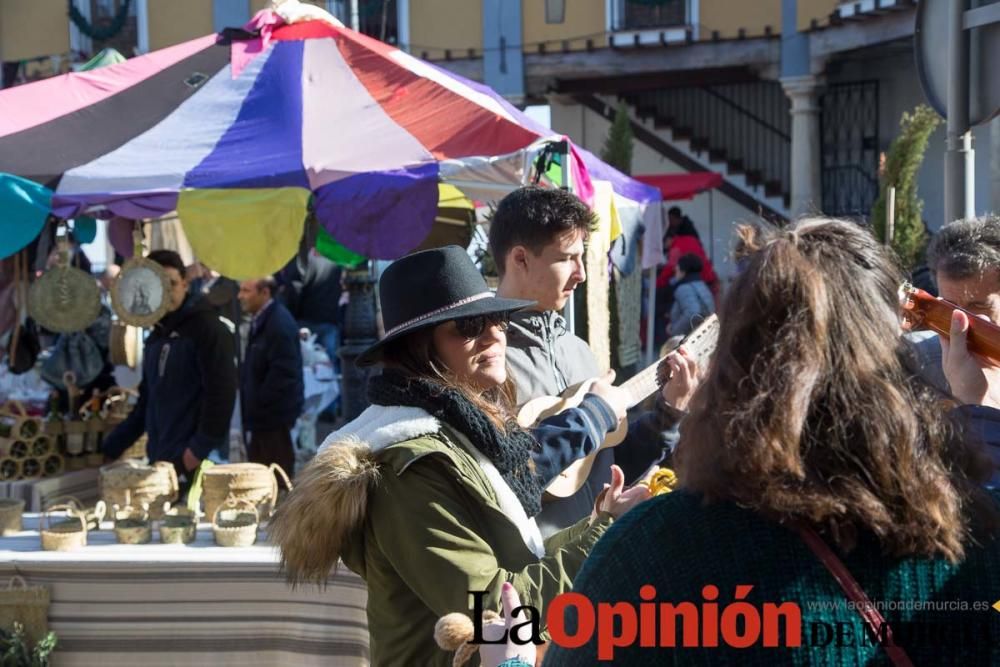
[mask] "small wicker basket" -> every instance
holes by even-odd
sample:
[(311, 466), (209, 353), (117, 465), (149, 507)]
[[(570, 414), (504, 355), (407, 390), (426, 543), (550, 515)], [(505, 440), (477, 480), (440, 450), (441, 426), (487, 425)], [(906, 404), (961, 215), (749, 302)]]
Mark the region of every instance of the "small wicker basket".
[(0, 587), (0, 628), (10, 631), (16, 621), (24, 627), (26, 635), (31, 642), (35, 643), (43, 639), (48, 632), (47, 614), (50, 603), (50, 594), (48, 588), (41, 586), (28, 585), (22, 577), (14, 575), (6, 587)]
[(20, 499), (4, 498), (0, 500), (0, 535), (6, 536), (23, 531), (22, 519), (25, 502)]
[(18, 401), (10, 401), (0, 408), (0, 435), (17, 440), (32, 440), (43, 432), (44, 426), (41, 418), (29, 416), (23, 404)]
[(188, 544), (196, 540), (197, 528), (197, 515), (195, 511), (184, 507), (177, 507), (170, 509), (164, 508), (164, 514), (159, 526), (160, 541), (165, 544)]
[(103, 501), (99, 500), (92, 506), (86, 506), (74, 496), (69, 495), (65, 495), (52, 499), (49, 503), (50, 507), (53, 507), (57, 504), (66, 504), (71, 506), (75, 511), (83, 516), (86, 522), (88, 531), (95, 531), (100, 529), (100, 524), (107, 515), (107, 504)]
[[(87, 524), (83, 513), (70, 504), (61, 504), (50, 507), (42, 513), (40, 521), (40, 536), (42, 549), (48, 551), (66, 551), (86, 546), (87, 542)], [(57, 510), (65, 510), (68, 520), (53, 524), (51, 520), (51, 514)]]
[(122, 508), (114, 505), (113, 512), (115, 523), (114, 528), (117, 542), (121, 544), (146, 544), (152, 541), (152, 522), (150, 521), (148, 507), (145, 505), (141, 508), (128, 505)]
[(255, 505), (245, 501), (236, 501), (228, 498), (215, 512), (212, 519), (214, 537), (216, 544), (225, 547), (244, 547), (253, 545), (256, 540), (259, 518), (259, 514)]

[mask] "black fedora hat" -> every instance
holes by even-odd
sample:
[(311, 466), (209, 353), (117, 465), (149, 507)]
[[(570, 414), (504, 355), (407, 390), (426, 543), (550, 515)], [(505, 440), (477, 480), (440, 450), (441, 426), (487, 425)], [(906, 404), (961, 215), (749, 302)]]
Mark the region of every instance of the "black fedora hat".
[(534, 305), (533, 301), (499, 298), (493, 294), (465, 250), (457, 246), (447, 246), (413, 253), (393, 262), (383, 273), (379, 282), (379, 294), (386, 336), (359, 355), (355, 363), (361, 367), (380, 362), (385, 344), (416, 331), (458, 318), (514, 311)]

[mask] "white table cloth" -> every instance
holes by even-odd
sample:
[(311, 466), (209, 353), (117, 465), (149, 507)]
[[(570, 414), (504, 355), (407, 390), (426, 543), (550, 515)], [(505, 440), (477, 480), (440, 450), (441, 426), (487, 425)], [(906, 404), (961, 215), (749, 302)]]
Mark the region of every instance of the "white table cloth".
[(325, 591), (312, 586), (290, 589), (279, 572), (277, 550), (264, 542), (265, 530), (261, 528), (256, 545), (244, 548), (215, 547), (210, 524), (200, 524), (196, 542), (189, 545), (161, 545), (155, 528), (151, 545), (117, 545), (109, 521), (102, 524), (102, 530), (88, 534), (88, 546), (68, 553), (40, 551), (37, 514), (25, 514), (25, 532), (0, 539), (0, 585), (17, 573), (30, 584), (50, 587), (49, 626), (59, 639), (54, 666), (95, 665), (102, 667), (228, 665), (247, 667), (274, 665), (368, 666), (369, 647), (365, 608), (367, 597), (364, 582), (344, 567), (330, 577)]

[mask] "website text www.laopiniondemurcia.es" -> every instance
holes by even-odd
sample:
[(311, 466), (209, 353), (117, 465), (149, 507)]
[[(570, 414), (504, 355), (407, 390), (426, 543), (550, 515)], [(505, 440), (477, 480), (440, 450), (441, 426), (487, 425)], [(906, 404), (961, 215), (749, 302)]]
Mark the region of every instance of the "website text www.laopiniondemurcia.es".
[[(805, 634), (801, 605), (792, 601), (753, 603), (746, 601), (754, 585), (736, 585), (732, 601), (719, 603), (719, 587), (709, 584), (702, 587), (702, 601), (657, 602), (655, 586), (647, 584), (639, 589), (640, 602), (595, 602), (579, 593), (570, 592), (557, 595), (547, 606), (543, 625), (540, 610), (526, 604), (511, 611), (514, 619), (523, 618), (521, 622), (511, 622), (509, 633), (493, 641), (485, 640), (482, 621), (486, 591), (468, 591), (473, 598), (473, 618), (480, 619), (474, 626), (473, 644), (506, 643), (509, 635), (516, 644), (542, 644), (541, 627), (546, 626), (553, 643), (567, 649), (581, 648), (596, 639), (597, 658), (601, 661), (613, 660), (617, 649), (636, 646), (649, 649), (694, 648), (750, 648), (846, 647), (900, 644), (901, 636), (909, 642), (941, 644), (945, 643), (990, 640), (989, 618), (962, 619), (956, 628), (943, 627), (938, 623), (910, 624), (897, 628), (890, 639), (887, 625), (883, 624), (876, 633), (868, 628), (858, 633), (851, 622), (812, 621)], [(1000, 601), (992, 605), (985, 601), (963, 601), (963, 605), (943, 606), (939, 611), (967, 611), (980, 613), (992, 608), (1000, 613)], [(568, 613), (576, 617), (575, 627), (570, 629), (567, 623)]]

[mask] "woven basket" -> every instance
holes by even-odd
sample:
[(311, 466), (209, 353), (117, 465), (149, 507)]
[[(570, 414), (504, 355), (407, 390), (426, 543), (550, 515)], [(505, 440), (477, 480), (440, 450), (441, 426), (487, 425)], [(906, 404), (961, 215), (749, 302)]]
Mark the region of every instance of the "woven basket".
[(21, 461), (21, 479), (37, 479), (41, 477), (43, 472), (43, 466), (42, 461), (36, 458), (26, 458)]
[[(60, 504), (51, 507), (41, 514), (40, 525), (41, 549), (48, 551), (66, 551), (86, 546), (87, 542), (87, 524), (83, 513), (69, 504)], [(65, 510), (69, 519), (55, 524), (51, 523), (51, 514), (57, 510)]]
[(177, 507), (165, 511), (159, 526), (160, 541), (165, 544), (187, 544), (192, 542), (196, 539), (197, 529), (197, 515), (195, 511), (187, 508)]
[(0, 458), (0, 481), (10, 481), (18, 479), (21, 473), (21, 464), (19, 460), (11, 458)]
[(28, 441), (10, 438), (0, 437), (0, 456), (20, 460), (26, 458), (30, 454), (31, 448)]
[(0, 535), (7, 536), (19, 532), (23, 530), (22, 517), (25, 504), (24, 500), (18, 499), (4, 498), (0, 500)]
[(18, 401), (10, 401), (0, 408), (0, 435), (14, 439), (23, 440), (29, 440), (35, 438), (43, 432), (44, 426), (41, 418), (29, 416), (23, 404)]
[(50, 438), (45, 435), (40, 435), (29, 443), (29, 455), (38, 458), (43, 458), (51, 453), (55, 453)]
[(128, 505), (122, 508), (113, 506), (113, 514), (115, 522), (114, 529), (117, 542), (121, 544), (146, 544), (152, 541), (152, 523), (150, 519), (148, 506), (138, 507)]
[(259, 515), (255, 505), (245, 501), (239, 501), (229, 498), (214, 513), (212, 522), (215, 541), (217, 545), (225, 547), (244, 547), (253, 545), (256, 540)]
[(51, 508), (58, 504), (69, 505), (78, 513), (82, 514), (86, 522), (88, 531), (100, 530), (100, 524), (107, 515), (107, 506), (104, 501), (98, 500), (93, 506), (85, 505), (75, 497), (70, 495), (63, 495), (53, 499), (48, 503)]
[(60, 475), (64, 471), (65, 465), (64, 459), (60, 454), (52, 453), (45, 457), (42, 461), (43, 473), (43, 477), (50, 478)]
[(50, 602), (49, 590), (43, 586), (29, 586), (22, 577), (14, 575), (5, 587), (0, 587), (0, 625), (4, 630), (11, 631), (15, 621), (22, 625), (29, 640), (34, 644), (44, 638), (48, 631), (47, 615)]
[(132, 461), (123, 461), (100, 467), (100, 491), (102, 499), (110, 506), (117, 505), (123, 506), (130, 505), (138, 506), (147, 505), (151, 508), (150, 517), (157, 520), (162, 514), (162, 508), (165, 502), (173, 502), (177, 500), (179, 488), (176, 471), (171, 463), (158, 462), (151, 466)]
[(282, 478), (288, 489), (292, 489), (292, 483), (281, 467), (274, 463), (269, 466), (253, 463), (236, 463), (212, 466), (203, 471), (203, 499), (205, 516), (213, 516), (228, 498), (253, 504), (259, 515), (266, 518), (270, 513), (277, 501), (279, 489), (275, 472)]

